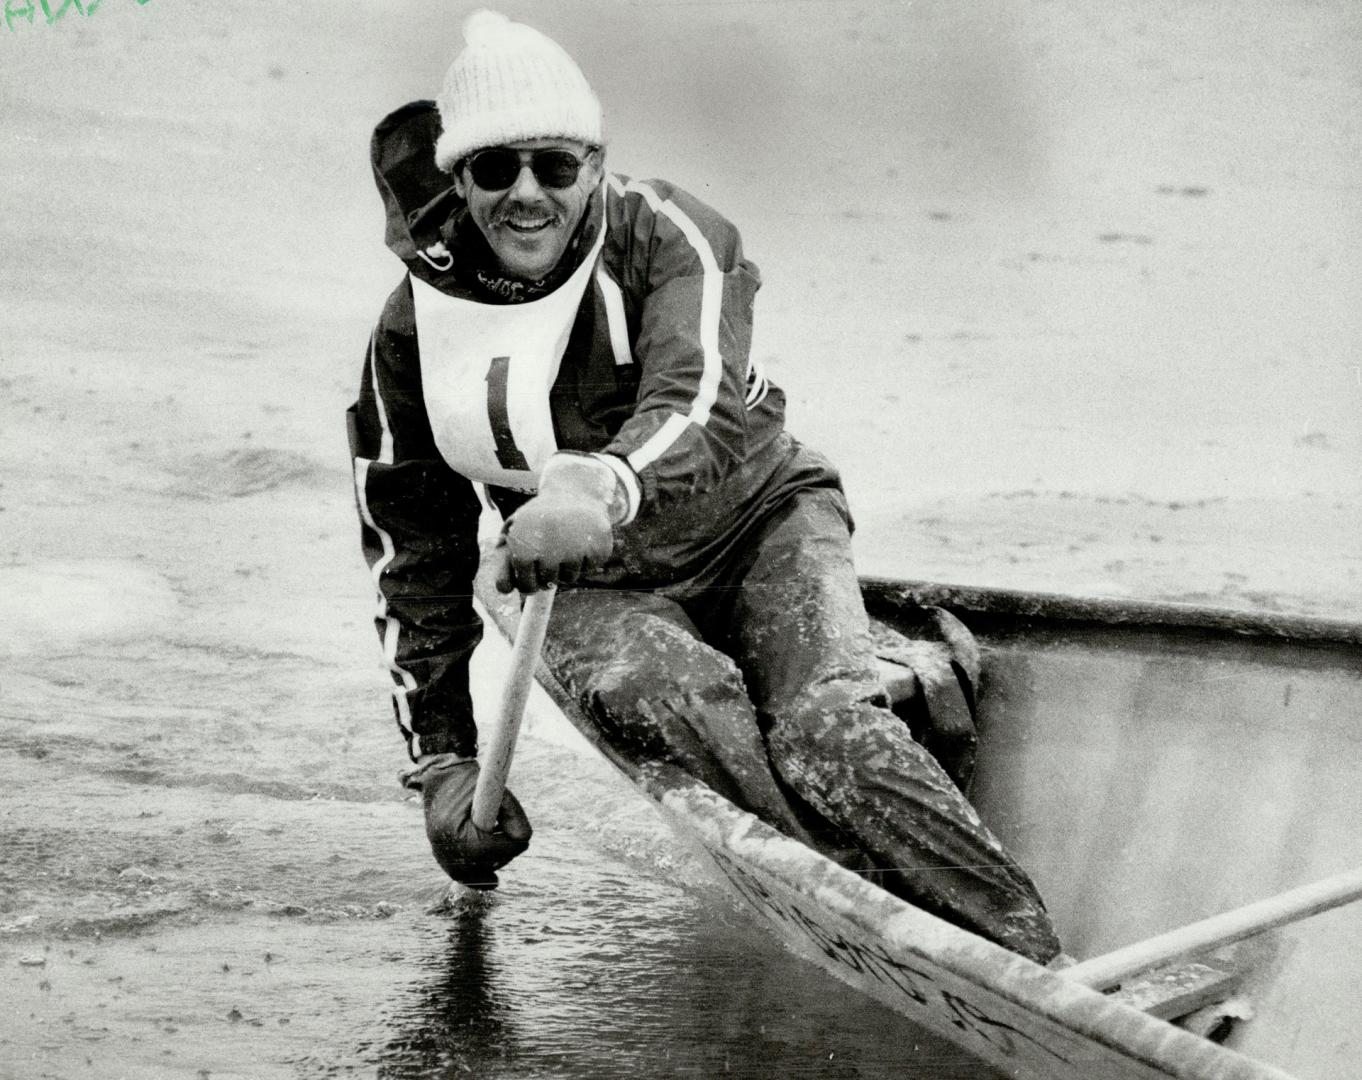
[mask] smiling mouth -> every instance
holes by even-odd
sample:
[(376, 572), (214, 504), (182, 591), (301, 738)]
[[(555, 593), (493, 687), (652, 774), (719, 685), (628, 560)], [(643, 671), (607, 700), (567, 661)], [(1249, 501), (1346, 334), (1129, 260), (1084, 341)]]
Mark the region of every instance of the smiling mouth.
[(554, 218), (550, 216), (523, 216), (525, 217), (505, 218), (502, 223), (506, 228), (523, 235), (531, 235), (542, 231), (554, 225)]

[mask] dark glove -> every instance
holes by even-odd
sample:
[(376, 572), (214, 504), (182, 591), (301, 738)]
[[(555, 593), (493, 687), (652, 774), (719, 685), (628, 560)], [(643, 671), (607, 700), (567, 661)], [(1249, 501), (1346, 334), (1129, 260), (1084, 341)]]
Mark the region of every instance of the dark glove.
[(613, 551), (613, 527), (627, 514), (627, 500), (622, 483), (609, 465), (588, 455), (560, 453), (551, 458), (541, 476), (539, 493), (516, 510), (505, 523), (500, 540), (488, 557), (494, 561), (494, 578), (498, 591), (530, 593), (553, 586), (573, 584), (583, 573), (603, 563)]
[(477, 761), (467, 760), (429, 770), (421, 779), (427, 836), (436, 860), (452, 879), (474, 888), (494, 889), (498, 881), (495, 871), (527, 849), (532, 833), (531, 823), (510, 790), (504, 791), (495, 830), (482, 831), (471, 820), (472, 801), (479, 772)]

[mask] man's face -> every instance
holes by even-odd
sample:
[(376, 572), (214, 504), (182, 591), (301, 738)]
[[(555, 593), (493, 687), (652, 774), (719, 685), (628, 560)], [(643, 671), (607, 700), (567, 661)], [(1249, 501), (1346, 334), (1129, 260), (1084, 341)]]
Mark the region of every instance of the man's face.
[[(454, 176), (456, 191), (467, 203), (471, 216), (507, 273), (532, 282), (544, 278), (558, 264), (587, 207), (589, 198), (601, 179), (603, 150), (591, 150), (579, 142), (557, 139), (536, 139), (506, 144), (493, 152), (508, 150), (518, 152), (520, 168), (508, 187), (484, 187), (478, 183), (472, 162), (482, 150), (461, 163)], [(570, 185), (559, 188), (540, 182), (531, 166), (535, 151), (566, 151), (584, 164)], [(491, 178), (490, 184), (505, 183), (508, 176)], [(552, 164), (552, 158), (539, 158), (541, 163)]]

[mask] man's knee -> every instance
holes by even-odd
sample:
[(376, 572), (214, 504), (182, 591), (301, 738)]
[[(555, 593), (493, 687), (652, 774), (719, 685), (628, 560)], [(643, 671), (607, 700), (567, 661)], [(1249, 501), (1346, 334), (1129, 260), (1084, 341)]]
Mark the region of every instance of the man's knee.
[(797, 694), (784, 696), (772, 702), (761, 718), (769, 737), (796, 751), (816, 748), (855, 739), (859, 733), (878, 737), (884, 726), (905, 727), (890, 710), (890, 700), (880, 680), (871, 671), (849, 670), (819, 680), (805, 687)]

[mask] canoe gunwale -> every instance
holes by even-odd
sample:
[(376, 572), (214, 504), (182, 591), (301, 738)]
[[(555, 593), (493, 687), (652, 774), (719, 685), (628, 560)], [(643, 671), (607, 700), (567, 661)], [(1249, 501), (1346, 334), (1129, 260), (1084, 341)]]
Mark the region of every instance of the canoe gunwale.
[(1125, 630), (1145, 629), (1241, 639), (1258, 638), (1304, 646), (1362, 646), (1362, 622), (1298, 614), (1248, 611), (1180, 602), (1099, 597), (1077, 597), (1059, 594), (864, 576), (860, 579), (867, 609), (873, 617), (901, 618), (907, 610), (937, 605), (957, 615), (974, 629), (991, 627), (1106, 628)]

